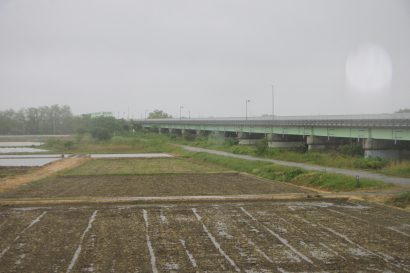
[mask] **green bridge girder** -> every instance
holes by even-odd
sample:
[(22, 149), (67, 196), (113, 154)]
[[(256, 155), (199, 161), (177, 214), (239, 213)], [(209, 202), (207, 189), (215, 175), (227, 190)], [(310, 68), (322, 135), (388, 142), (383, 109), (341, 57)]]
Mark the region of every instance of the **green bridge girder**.
[(152, 123), (146, 121), (142, 123), (143, 127), (149, 128), (151, 127), (171, 129), (190, 130), (215, 131), (218, 132), (239, 132), (250, 133), (275, 134), (290, 135), (309, 136), (332, 137), (362, 139), (367, 139), (367, 138), (384, 140), (405, 141), (410, 141), (410, 128), (370, 128), (362, 127), (364, 128), (356, 127), (322, 127), (288, 126), (268, 126), (246, 125), (214, 125), (192, 124), (186, 124)]

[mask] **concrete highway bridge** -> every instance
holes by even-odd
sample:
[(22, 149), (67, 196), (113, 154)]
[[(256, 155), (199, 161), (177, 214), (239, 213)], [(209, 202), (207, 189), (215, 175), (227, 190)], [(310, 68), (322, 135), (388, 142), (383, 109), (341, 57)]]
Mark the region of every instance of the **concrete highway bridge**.
[(138, 120), (137, 122), (145, 128), (155, 129), (162, 133), (205, 136), (211, 133), (223, 137), (237, 137), (240, 144), (254, 144), (258, 139), (267, 138), (270, 147), (288, 148), (307, 145), (309, 150), (319, 150), (334, 146), (357, 142), (363, 145), (366, 157), (378, 157), (394, 159), (410, 156), (410, 114), (382, 114), (380, 115), (355, 115), (321, 116), (301, 116), (254, 118), (238, 118), (176, 119), (154, 119)]

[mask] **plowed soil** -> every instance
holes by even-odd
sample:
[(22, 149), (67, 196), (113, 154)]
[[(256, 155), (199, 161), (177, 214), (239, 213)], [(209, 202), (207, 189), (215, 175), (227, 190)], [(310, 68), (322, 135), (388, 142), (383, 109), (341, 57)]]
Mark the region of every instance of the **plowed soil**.
[(6, 192), (0, 193), (0, 197), (5, 198), (58, 197), (82, 197), (86, 196), (97, 197), (146, 196), (177, 196), (200, 195), (229, 195), (252, 194), (289, 193), (304, 193), (309, 191), (290, 184), (270, 181), (236, 173), (220, 173), (218, 174), (167, 174), (145, 175), (135, 175), (73, 176), (62, 176), (52, 177), (15, 188)]
[(102, 206), (15, 208), (0, 208), (0, 272), (324, 272), (410, 272), (410, 213), (367, 203), (321, 200), (316, 201), (261, 202), (257, 203), (214, 204)]

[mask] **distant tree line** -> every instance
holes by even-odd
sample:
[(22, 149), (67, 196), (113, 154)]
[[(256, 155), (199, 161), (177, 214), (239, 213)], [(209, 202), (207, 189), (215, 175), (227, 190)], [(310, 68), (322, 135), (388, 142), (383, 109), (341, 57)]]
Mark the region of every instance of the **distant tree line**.
[[(110, 116), (92, 116), (91, 114), (73, 115), (69, 106), (65, 105), (61, 106), (57, 105), (48, 106), (24, 108), (17, 111), (10, 109), (11, 110), (0, 111), (0, 134), (4, 135), (51, 134), (90, 134), (95, 138), (102, 140), (110, 139), (112, 135), (128, 132), (138, 129), (140, 125), (131, 120), (120, 119)], [(149, 113), (149, 118), (171, 118), (172, 116), (159, 109)]]
[(395, 112), (396, 113), (410, 113), (410, 108), (403, 108), (405, 109), (401, 109)]
[(25, 108), (17, 111), (10, 109), (11, 110), (0, 111), (0, 134), (67, 134), (73, 132), (74, 124), (74, 117), (69, 106), (52, 105), (52, 106), (35, 107)]
[(149, 119), (163, 119), (172, 118), (172, 115), (169, 114), (161, 110), (156, 109), (156, 110), (153, 111), (149, 113), (148, 118)]

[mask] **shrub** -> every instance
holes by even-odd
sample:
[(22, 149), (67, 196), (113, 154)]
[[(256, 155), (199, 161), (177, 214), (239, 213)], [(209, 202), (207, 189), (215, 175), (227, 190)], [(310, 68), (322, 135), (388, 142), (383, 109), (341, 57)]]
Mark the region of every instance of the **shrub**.
[(344, 155), (355, 156), (360, 156), (364, 154), (364, 151), (362, 145), (359, 143), (350, 143), (352, 144), (342, 145), (337, 148), (337, 150), (338, 152)]
[(398, 207), (400, 207), (404, 208), (410, 205), (410, 191), (400, 194), (398, 197), (393, 198), (390, 202), (387, 203), (390, 203)]
[(73, 145), (74, 147), (74, 142), (72, 141), (65, 141), (63, 145), (64, 145), (65, 150), (69, 150), (72, 149)]
[(374, 158), (362, 158), (356, 159), (353, 163), (354, 167), (358, 168), (371, 169), (377, 170), (381, 169), (387, 165), (388, 163), (389, 162), (385, 160), (378, 157)]
[(105, 128), (99, 127), (95, 127), (91, 132), (92, 137), (97, 139), (101, 141), (105, 141), (110, 140), (112, 136), (109, 130)]
[(298, 176), (305, 172), (304, 171), (298, 168), (293, 168), (295, 169), (289, 169), (285, 170), (283, 175), (284, 181), (289, 181)]
[(229, 137), (225, 139), (225, 145), (228, 146), (233, 146), (238, 144), (239, 142), (240, 141), (236, 138), (232, 137)]
[(256, 141), (256, 152), (258, 155), (262, 155), (266, 153), (268, 149), (268, 141), (265, 139), (261, 139)]

